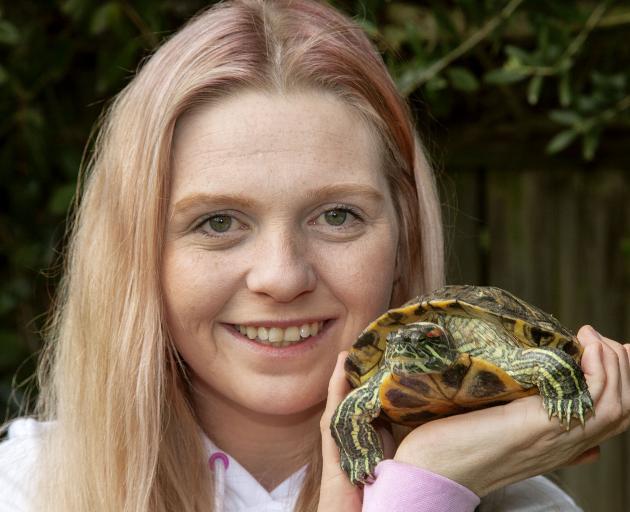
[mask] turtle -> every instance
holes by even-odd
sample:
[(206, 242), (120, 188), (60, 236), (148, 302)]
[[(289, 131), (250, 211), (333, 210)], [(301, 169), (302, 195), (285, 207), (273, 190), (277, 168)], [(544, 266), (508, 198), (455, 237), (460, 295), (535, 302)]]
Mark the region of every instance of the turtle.
[(340, 451), (340, 465), (354, 485), (362, 485), (373, 480), (374, 468), (384, 458), (381, 440), (372, 423), (378, 417), (393, 423), (414, 427), (435, 419), (507, 402), (528, 395), (539, 393), (550, 419), (555, 415), (568, 431), (573, 416), (584, 426), (588, 414), (593, 411), (593, 403), (580, 365), (582, 348), (574, 335), (551, 315), (498, 287), (465, 285), (449, 285), (412, 300), (398, 308), (391, 309), (369, 324), (356, 340), (345, 361), (346, 376), (353, 388), (336, 409), (331, 420), (331, 432)]

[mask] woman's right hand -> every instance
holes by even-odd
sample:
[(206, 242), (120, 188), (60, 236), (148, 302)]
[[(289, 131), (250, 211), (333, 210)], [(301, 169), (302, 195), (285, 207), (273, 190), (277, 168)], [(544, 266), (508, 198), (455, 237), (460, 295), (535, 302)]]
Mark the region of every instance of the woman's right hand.
[(362, 507), (362, 491), (359, 487), (352, 485), (340, 465), (339, 451), (330, 431), (330, 423), (335, 410), (350, 390), (343, 368), (347, 353), (346, 351), (339, 353), (334, 370), (329, 383), (327, 400), (325, 410), (320, 421), (320, 427), (322, 442), (322, 477), (320, 489), (320, 499), (317, 512), (359, 512)]
[(578, 332), (578, 339), (584, 348), (581, 364), (595, 405), (595, 415), (588, 417), (585, 427), (575, 423), (568, 432), (555, 417), (549, 420), (538, 396), (531, 396), (503, 405), (433, 421), (416, 428), (400, 444), (393, 459), (418, 466), (451, 479), (469, 488), (479, 496), (483, 496), (496, 489), (532, 476), (545, 473), (567, 465), (588, 462), (597, 458), (600, 443), (627, 430), (630, 425), (630, 347), (600, 336), (592, 328), (585, 326)]

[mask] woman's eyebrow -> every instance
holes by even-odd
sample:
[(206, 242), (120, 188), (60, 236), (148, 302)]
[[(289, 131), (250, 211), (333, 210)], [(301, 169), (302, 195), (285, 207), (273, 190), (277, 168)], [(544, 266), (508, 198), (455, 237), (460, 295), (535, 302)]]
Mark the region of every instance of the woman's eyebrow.
[(179, 213), (205, 205), (214, 204), (230, 204), (245, 208), (253, 208), (257, 203), (253, 200), (245, 198), (240, 195), (218, 194), (199, 193), (185, 197), (177, 202), (173, 208), (173, 213)]
[(349, 184), (331, 184), (315, 189), (307, 191), (305, 193), (309, 200), (315, 202), (331, 198), (349, 196), (362, 196), (374, 202), (382, 202), (384, 199), (384, 195), (375, 188), (368, 185), (347, 183)]
[[(384, 199), (383, 194), (376, 189), (370, 186), (362, 184), (330, 184), (316, 189), (301, 191), (306, 197), (309, 202), (316, 202), (331, 199), (353, 196), (361, 196), (371, 201), (381, 203)], [(253, 208), (257, 206), (257, 201), (240, 195), (222, 194), (198, 193), (180, 199), (174, 206), (173, 213), (177, 214), (206, 205), (222, 205), (227, 204), (245, 208)]]

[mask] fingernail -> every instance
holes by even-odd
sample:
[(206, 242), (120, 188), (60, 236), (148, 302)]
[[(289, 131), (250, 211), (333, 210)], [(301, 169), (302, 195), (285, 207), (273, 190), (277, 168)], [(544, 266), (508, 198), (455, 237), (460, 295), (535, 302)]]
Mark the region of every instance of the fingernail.
[(598, 339), (598, 340), (602, 340), (602, 337), (593, 327), (589, 325), (588, 327), (592, 335)]

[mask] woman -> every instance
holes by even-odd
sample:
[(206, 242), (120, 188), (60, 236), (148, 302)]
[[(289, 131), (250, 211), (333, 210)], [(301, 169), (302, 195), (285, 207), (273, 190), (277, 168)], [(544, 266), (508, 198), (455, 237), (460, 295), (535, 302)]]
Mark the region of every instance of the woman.
[(330, 8), (308, 0), (276, 1), (242, 0), (223, 3), (201, 14), (163, 45), (113, 103), (100, 131), (73, 225), (65, 275), (41, 372), (42, 390), (37, 418), (50, 422), (17, 421), (0, 452), (0, 493), (10, 510), (82, 511), (87, 510), (144, 511), (242, 510), (426, 510), (471, 510), (479, 503), (516, 510), (518, 499), (576, 509), (571, 500), (545, 479), (530, 479), (524, 484), (509, 485), (572, 462), (595, 458), (598, 443), (628, 428), (630, 391), (629, 353), (620, 345), (583, 328), (578, 336), (585, 346), (583, 362), (598, 415), (566, 434), (556, 421), (549, 421), (536, 397), (427, 424), (413, 431), (397, 448), (384, 433), (390, 459), (379, 466), (375, 483), (363, 490), (351, 486), (341, 470), (328, 427), (332, 412), (348, 390), (341, 366), (345, 352), (364, 326), (387, 308), (439, 285), (443, 281), (441, 224), (433, 178), (413, 130), (409, 114), (378, 55), (355, 24)]

